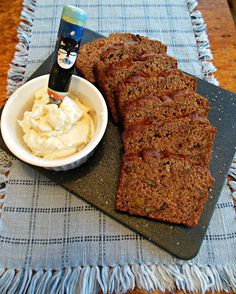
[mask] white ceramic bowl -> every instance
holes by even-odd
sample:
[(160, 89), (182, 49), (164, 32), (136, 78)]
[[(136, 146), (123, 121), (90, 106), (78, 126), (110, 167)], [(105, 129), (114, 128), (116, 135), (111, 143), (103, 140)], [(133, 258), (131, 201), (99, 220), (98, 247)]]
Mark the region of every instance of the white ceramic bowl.
[(91, 140), (82, 150), (75, 154), (64, 158), (52, 160), (40, 158), (33, 155), (23, 141), (23, 132), (17, 121), (18, 120), (22, 120), (24, 112), (27, 110), (31, 110), (33, 103), (35, 92), (42, 88), (47, 86), (49, 75), (43, 75), (32, 80), (26, 83), (16, 90), (9, 98), (3, 110), (1, 120), (1, 129), (3, 140), (11, 152), (17, 157), (23, 161), (32, 165), (41, 167), (57, 171), (73, 169), (84, 163), (94, 152), (94, 150), (102, 138), (106, 129), (108, 118), (108, 113), (105, 101), (101, 93), (91, 83), (84, 79), (73, 75), (72, 78), (69, 90), (74, 92), (81, 93), (84, 98), (81, 101), (95, 111), (96, 115), (96, 128), (94, 136)]

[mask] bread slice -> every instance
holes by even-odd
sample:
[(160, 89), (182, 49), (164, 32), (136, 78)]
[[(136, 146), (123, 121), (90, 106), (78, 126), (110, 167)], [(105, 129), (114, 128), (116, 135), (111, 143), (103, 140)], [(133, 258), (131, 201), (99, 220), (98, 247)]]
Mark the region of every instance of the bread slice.
[(208, 198), (208, 191), (212, 184), (212, 180), (208, 168), (190, 159), (179, 156), (162, 153), (153, 150), (146, 151), (139, 155), (124, 156), (119, 179), (116, 196), (116, 209), (125, 212), (135, 215), (145, 216), (157, 220), (169, 222), (177, 224), (182, 224), (193, 228), (198, 222), (205, 204)]
[(194, 116), (172, 120), (166, 122), (148, 123), (144, 124), (144, 123), (137, 125), (125, 130), (123, 134), (123, 138), (124, 150), (126, 154), (134, 154), (146, 149), (156, 149), (162, 151), (166, 151), (171, 153), (190, 157), (205, 163), (205, 164), (209, 165), (210, 163), (212, 148), (214, 138), (215, 130), (210, 123), (207, 118)]
[(92, 83), (95, 83), (95, 78), (93, 72), (93, 67), (94, 63), (98, 61), (100, 56), (100, 55), (105, 48), (112, 44), (124, 42), (140, 42), (143, 40), (149, 39), (146, 37), (137, 35), (129, 33), (111, 33), (107, 38), (103, 38), (97, 39), (89, 43), (87, 43), (81, 46), (79, 52), (76, 62), (76, 68), (80, 75)]
[(167, 46), (161, 42), (157, 40), (151, 40), (146, 37), (141, 37), (143, 38), (139, 41), (127, 41), (118, 43), (118, 42), (112, 44), (103, 50), (98, 61), (98, 62), (101, 66), (105, 66), (111, 62), (122, 60), (128, 57), (131, 57), (131, 59), (136, 56), (139, 56), (144, 54), (145, 53), (149, 54), (150, 53), (166, 53), (167, 51)]
[(122, 119), (124, 114), (126, 105), (130, 104), (138, 98), (147, 95), (151, 95), (159, 97), (170, 96), (181, 90), (188, 89), (196, 91), (196, 78), (188, 75), (177, 69), (172, 69), (174, 70), (164, 72), (156, 76), (154, 75), (146, 75), (142, 73), (129, 77), (123, 82), (118, 84), (116, 93), (116, 97), (119, 109)]
[(144, 121), (162, 121), (184, 117), (189, 115), (196, 114), (200, 116), (207, 116), (210, 109), (209, 103), (207, 99), (201, 96), (190, 90), (184, 90), (179, 92), (178, 92), (172, 96), (154, 97), (156, 96), (148, 95), (140, 98), (129, 104), (125, 107), (124, 116), (124, 124), (125, 128), (129, 128), (133, 125), (142, 123)]
[[(136, 54), (140, 49), (144, 49), (146, 47), (141, 47), (143, 43), (147, 45), (147, 41), (140, 44), (135, 44), (128, 46), (122, 46), (130, 51), (129, 57), (115, 62), (105, 62), (101, 61), (96, 64), (94, 69), (97, 83), (103, 94), (107, 102), (112, 115), (113, 119), (117, 124), (118, 120), (118, 116), (116, 110), (116, 106), (114, 94), (114, 90), (117, 87), (118, 83), (124, 81), (128, 76), (133, 75), (141, 71), (145, 73), (152, 74), (156, 75), (164, 71), (173, 69), (177, 67), (177, 60), (165, 54), (157, 54), (152, 52), (158, 51), (158, 43), (150, 43), (149, 53), (147, 53), (137, 57)], [(136, 46), (137, 50), (133, 52), (135, 56), (132, 58), (132, 51)], [(115, 54), (117, 52), (119, 50), (115, 50)], [(160, 48), (165, 49), (161, 46)], [(124, 58), (124, 55), (121, 56)]]

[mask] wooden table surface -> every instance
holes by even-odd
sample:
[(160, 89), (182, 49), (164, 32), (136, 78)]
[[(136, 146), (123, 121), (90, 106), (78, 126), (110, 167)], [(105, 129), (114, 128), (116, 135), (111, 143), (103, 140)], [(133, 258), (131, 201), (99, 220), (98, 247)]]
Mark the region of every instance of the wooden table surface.
[[(199, 8), (203, 15), (205, 21), (207, 25), (207, 29), (212, 51), (214, 58), (214, 64), (217, 68), (217, 71), (214, 76), (219, 80), (220, 86), (230, 91), (236, 92), (236, 35), (235, 26), (226, 0), (199, 0)], [(17, 42), (16, 28), (19, 23), (19, 17), (22, 6), (22, 0), (15, 0), (13, 5), (11, 1), (0, 0), (0, 22), (1, 26), (0, 43), (0, 55), (2, 58), (0, 72), (0, 105), (3, 105), (6, 98), (6, 88), (7, 72), (13, 56)], [(147, 293), (147, 292), (138, 289), (128, 292), (138, 294)], [(176, 291), (176, 293), (183, 293), (180, 291)], [(155, 291), (156, 294), (161, 292)]]
[[(214, 58), (213, 62), (217, 69), (215, 76), (218, 80), (220, 82), (220, 86), (228, 90), (236, 93), (236, 31), (234, 22), (226, 0), (199, 0), (199, 9), (202, 13), (205, 21), (207, 25), (207, 30), (211, 48)], [(234, 0), (232, 3), (236, 3)], [(235, 5), (236, 10), (236, 4)]]

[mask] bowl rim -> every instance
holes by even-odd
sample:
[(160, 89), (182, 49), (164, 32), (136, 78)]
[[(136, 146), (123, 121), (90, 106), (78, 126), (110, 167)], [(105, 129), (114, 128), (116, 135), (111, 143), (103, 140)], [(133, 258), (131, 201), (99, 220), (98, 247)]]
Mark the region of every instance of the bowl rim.
[(15, 156), (28, 164), (40, 167), (51, 168), (69, 165), (86, 157), (95, 149), (101, 140), (106, 130), (107, 125), (108, 121), (108, 111), (107, 106), (105, 100), (103, 96), (97, 88), (91, 83), (85, 79), (75, 75), (71, 77), (81, 81), (94, 90), (102, 105), (103, 110), (102, 116), (101, 124), (96, 136), (91, 139), (90, 141), (83, 149), (76, 153), (66, 157), (57, 159), (46, 159), (35, 156), (26, 149), (23, 155), (19, 149), (12, 148), (11, 143), (15, 143), (13, 139), (8, 135), (9, 128), (7, 122), (7, 117), (9, 112), (12, 108), (12, 103), (17, 96), (19, 92), (26, 88), (31, 84), (41, 79), (47, 79), (49, 76), (49, 74), (45, 74), (28, 81), (22, 85), (9, 97), (4, 106), (2, 111), (1, 120), (1, 131), (3, 140), (8, 148), (11, 152)]

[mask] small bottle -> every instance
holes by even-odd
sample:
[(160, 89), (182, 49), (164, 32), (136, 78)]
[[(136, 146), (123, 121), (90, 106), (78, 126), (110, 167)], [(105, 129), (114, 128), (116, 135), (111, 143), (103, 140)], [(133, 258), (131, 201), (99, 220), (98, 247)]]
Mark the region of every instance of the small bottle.
[(78, 52), (84, 28), (86, 22), (87, 14), (83, 10), (73, 6), (67, 5), (63, 7), (63, 9), (55, 49), (53, 57), (53, 61), (51, 70), (49, 78), (48, 89), (49, 99), (50, 103), (54, 103), (60, 105), (64, 97), (67, 95), (70, 83), (71, 77), (73, 73)]

